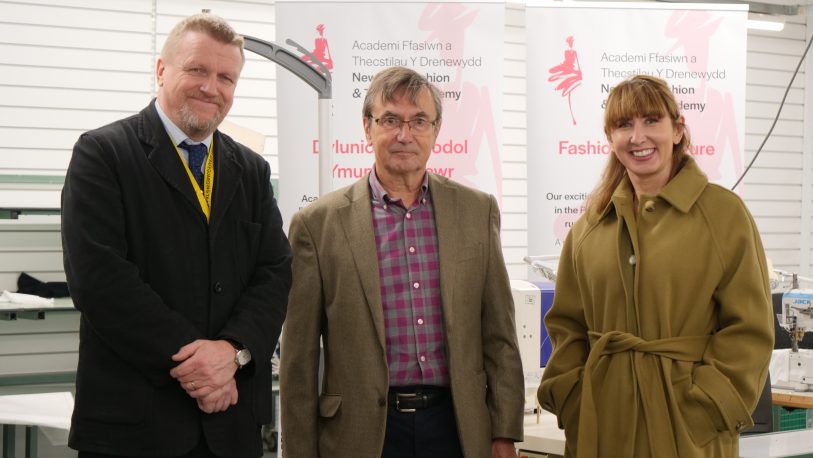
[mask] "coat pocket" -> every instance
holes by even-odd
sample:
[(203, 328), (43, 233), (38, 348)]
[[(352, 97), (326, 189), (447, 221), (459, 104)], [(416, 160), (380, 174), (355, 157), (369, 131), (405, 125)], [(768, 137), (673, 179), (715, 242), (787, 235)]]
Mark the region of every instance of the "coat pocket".
[(337, 413), (341, 405), (342, 401), (342, 396), (337, 394), (322, 394), (319, 398), (319, 411), (320, 417), (325, 418), (333, 418)]
[(76, 388), (76, 405), (74, 414), (77, 419), (109, 424), (135, 425), (143, 423), (148, 416), (152, 414), (152, 409), (154, 390), (151, 384), (129, 368), (121, 360), (107, 359), (100, 359), (88, 364), (84, 367), (94, 366), (80, 372), (77, 377)]
[(557, 416), (559, 428), (572, 429), (566, 427), (570, 426), (574, 427), (578, 425), (578, 416), (581, 404), (581, 380), (583, 372), (583, 367), (578, 367), (570, 370), (551, 379), (543, 379), (537, 391), (537, 398), (541, 407), (553, 413)]
[(751, 415), (751, 410), (747, 407), (737, 391), (728, 378), (716, 368), (710, 365), (702, 365), (695, 369), (693, 379), (698, 392), (697, 397), (703, 404), (718, 431), (728, 431), (733, 434), (737, 434), (741, 431), (754, 425)]
[(718, 430), (713, 421), (710, 417), (704, 401), (711, 401), (707, 399), (703, 401), (702, 397), (707, 397), (700, 389), (695, 386), (691, 386), (683, 389), (684, 393), (677, 401), (684, 422), (693, 441), (697, 446), (702, 447), (718, 436)]
[(683, 424), (687, 430), (692, 441), (699, 447), (703, 447), (717, 437), (720, 427), (712, 416), (710, 409), (714, 407), (713, 403), (703, 390), (695, 384), (691, 373), (692, 368), (688, 367), (684, 373), (678, 378), (673, 379), (673, 391), (675, 395), (675, 402), (681, 415)]

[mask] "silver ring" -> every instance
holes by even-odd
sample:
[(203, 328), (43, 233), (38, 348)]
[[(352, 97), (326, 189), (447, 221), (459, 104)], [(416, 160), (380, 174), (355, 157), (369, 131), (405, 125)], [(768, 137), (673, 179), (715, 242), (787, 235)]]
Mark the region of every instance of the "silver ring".
[(195, 391), (196, 389), (195, 384), (194, 382), (190, 382), (189, 385), (189, 390), (191, 391)]

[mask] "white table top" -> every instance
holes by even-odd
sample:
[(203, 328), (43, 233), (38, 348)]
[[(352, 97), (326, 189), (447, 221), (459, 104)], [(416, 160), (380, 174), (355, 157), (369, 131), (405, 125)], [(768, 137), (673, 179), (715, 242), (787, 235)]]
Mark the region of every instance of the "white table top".
[(744, 436), (740, 438), (740, 458), (764, 458), (808, 456), (813, 453), (813, 429), (803, 429), (799, 430)]
[(537, 416), (533, 414), (525, 416), (524, 429), (524, 441), (515, 444), (517, 449), (529, 451), (550, 453), (560, 455), (564, 455), (565, 443), (565, 436), (564, 431), (558, 428), (556, 416), (546, 411), (543, 411), (539, 416), (539, 423), (537, 423)]
[[(740, 458), (758, 458), (793, 457), (813, 455), (813, 429), (800, 430), (751, 435), (740, 437)], [(525, 438), (524, 442), (516, 443), (516, 449), (540, 453), (550, 453), (564, 456), (565, 440), (564, 432), (558, 428), (556, 418), (553, 414), (543, 411), (539, 418), (539, 423), (536, 422), (536, 415), (526, 415), (524, 432)]]

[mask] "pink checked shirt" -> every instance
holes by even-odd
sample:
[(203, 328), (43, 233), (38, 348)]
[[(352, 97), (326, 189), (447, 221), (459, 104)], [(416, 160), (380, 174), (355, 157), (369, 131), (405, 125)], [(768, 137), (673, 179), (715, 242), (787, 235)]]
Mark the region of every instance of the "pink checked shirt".
[(372, 196), (371, 208), (377, 251), (385, 327), (386, 346), (390, 386), (432, 385), (449, 386), (449, 377), (445, 354), (445, 339), (441, 303), (438, 244), (431, 197), (428, 187), (428, 175), (424, 176), (421, 196), (408, 210), (400, 199), (391, 199), (378, 181), (374, 169), (368, 177)]

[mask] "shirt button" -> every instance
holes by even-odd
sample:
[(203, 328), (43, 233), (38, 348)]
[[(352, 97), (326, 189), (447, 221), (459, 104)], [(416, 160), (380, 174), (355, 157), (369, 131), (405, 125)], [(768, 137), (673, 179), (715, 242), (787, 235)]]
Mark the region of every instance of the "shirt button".
[(636, 264), (637, 260), (635, 255), (634, 254), (629, 257), (629, 264), (634, 265)]
[(426, 357), (422, 355), (421, 355), (419, 359), (420, 359), (420, 361), (424, 362), (426, 361)]
[(388, 208), (388, 205), (387, 204), (383, 204), (383, 209), (387, 210), (386, 209)]
[(419, 318), (417, 321), (418, 324), (421, 325), (425, 322), (424, 321), (422, 318)]
[(425, 205), (426, 203), (426, 198), (423, 198), (421, 201), (421, 203)]
[(655, 210), (655, 202), (650, 200), (650, 201), (645, 202), (644, 207), (645, 211), (650, 212), (654, 212)]
[(418, 289), (420, 286), (419, 282), (414, 282), (413, 284), (413, 288), (416, 289)]
[(416, 250), (415, 247), (409, 247), (409, 253), (415, 253)]
[(411, 217), (411, 213), (408, 213), (405, 215), (406, 219), (411, 219), (412, 215)]
[(216, 282), (213, 286), (213, 291), (216, 293), (221, 293), (223, 289), (221, 284), (220, 282)]

